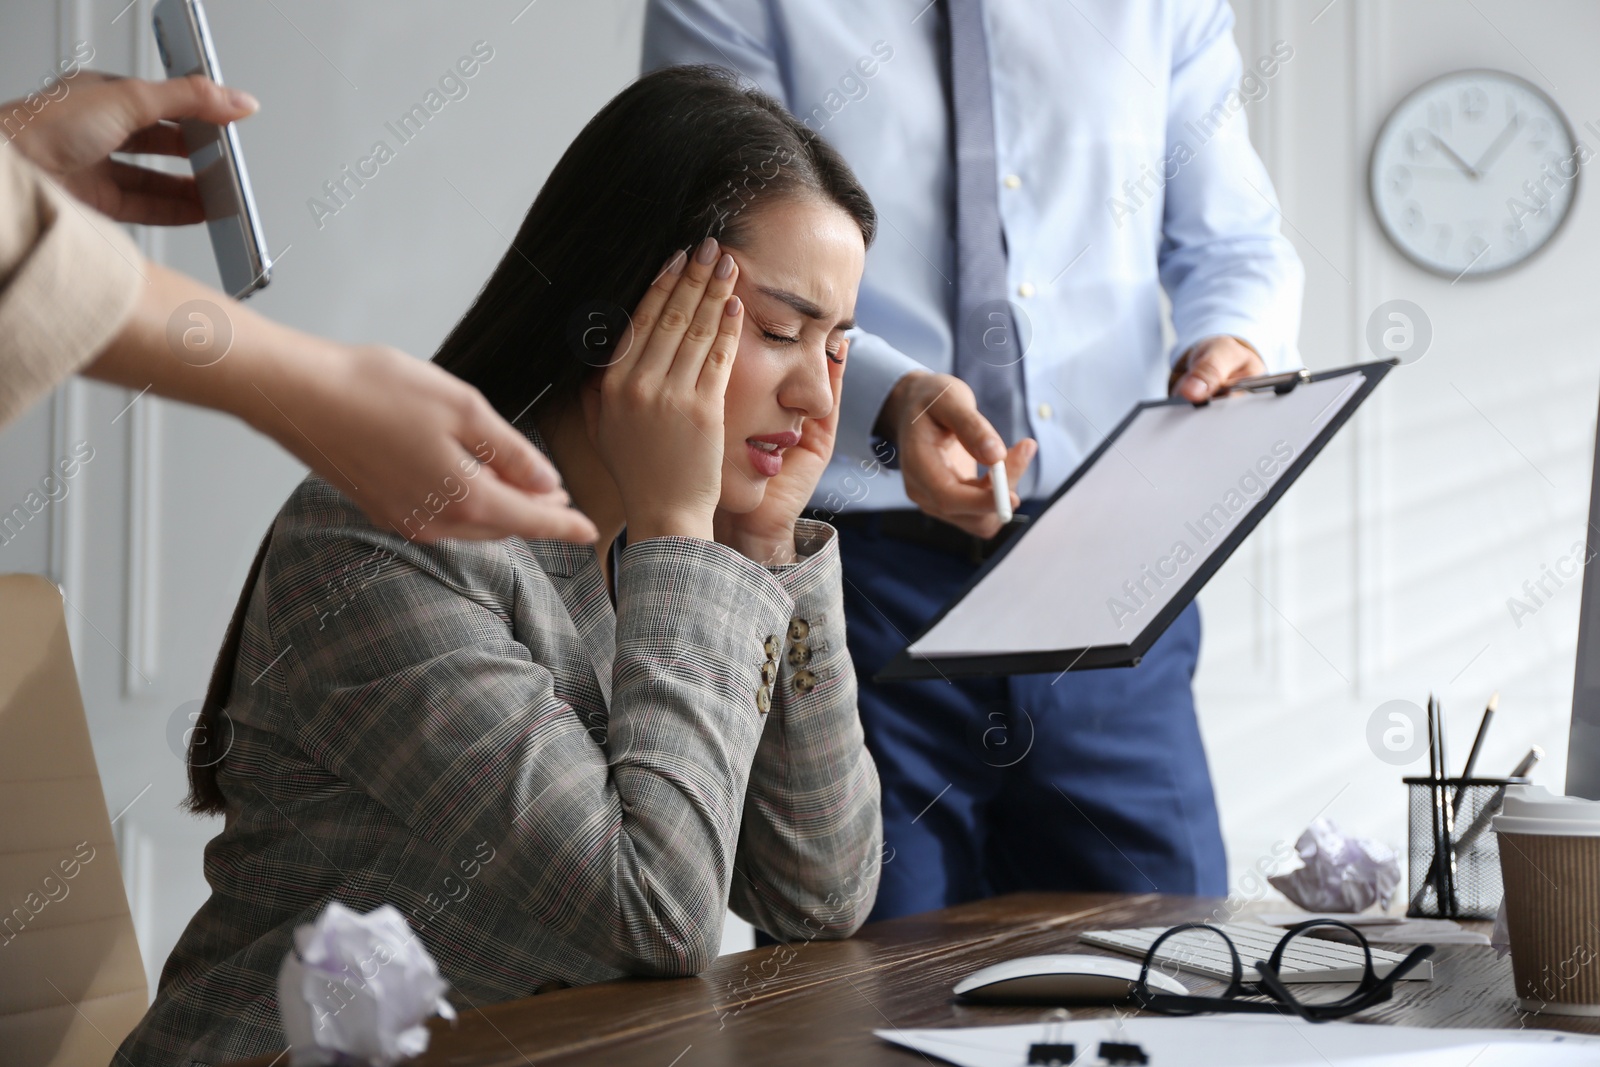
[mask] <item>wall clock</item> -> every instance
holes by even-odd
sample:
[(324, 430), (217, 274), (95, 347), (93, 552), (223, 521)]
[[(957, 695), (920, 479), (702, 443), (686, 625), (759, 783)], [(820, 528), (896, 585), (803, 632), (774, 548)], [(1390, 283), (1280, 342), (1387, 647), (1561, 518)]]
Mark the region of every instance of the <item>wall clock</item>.
[(1550, 242), (1572, 209), (1581, 167), (1593, 153), (1578, 144), (1564, 115), (1548, 96), (1524, 79), (1496, 70), (1466, 70), (1444, 75), (1417, 88), (1393, 110), (1374, 141), (1369, 172), (1372, 203), (1381, 227), (1398, 250), (1423, 268), (1454, 279), (1496, 274), (1520, 264)]

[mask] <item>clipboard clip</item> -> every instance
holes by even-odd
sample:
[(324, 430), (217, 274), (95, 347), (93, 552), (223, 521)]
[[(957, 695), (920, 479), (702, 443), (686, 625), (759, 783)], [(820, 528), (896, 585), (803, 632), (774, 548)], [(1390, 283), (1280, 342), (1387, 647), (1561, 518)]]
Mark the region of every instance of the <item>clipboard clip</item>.
[(1284, 395), (1293, 391), (1297, 385), (1311, 382), (1311, 374), (1308, 369), (1302, 368), (1294, 371), (1245, 378), (1219, 388), (1215, 395), (1220, 396), (1235, 391), (1261, 392), (1270, 389), (1277, 395)]

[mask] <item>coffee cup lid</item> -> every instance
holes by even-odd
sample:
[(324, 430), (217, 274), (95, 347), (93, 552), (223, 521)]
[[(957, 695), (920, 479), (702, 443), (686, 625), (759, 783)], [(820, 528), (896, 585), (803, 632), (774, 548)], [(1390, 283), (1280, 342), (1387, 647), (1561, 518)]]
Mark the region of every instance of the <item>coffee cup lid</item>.
[(1600, 801), (1552, 794), (1546, 787), (1534, 785), (1515, 785), (1507, 788), (1501, 813), (1492, 820), (1492, 827), (1496, 832), (1564, 836), (1600, 836)]

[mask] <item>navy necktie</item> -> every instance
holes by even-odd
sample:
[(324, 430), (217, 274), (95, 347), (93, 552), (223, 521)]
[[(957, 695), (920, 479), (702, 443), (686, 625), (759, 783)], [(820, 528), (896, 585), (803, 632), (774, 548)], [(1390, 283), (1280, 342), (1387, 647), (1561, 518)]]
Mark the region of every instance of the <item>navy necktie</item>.
[(952, 135), (955, 172), (957, 283), (954, 373), (973, 389), (980, 411), (990, 420), (1008, 448), (1026, 434), (1025, 389), (1021, 365), (1023, 345), (1007, 294), (1006, 253), (1000, 215), (989, 54), (986, 41), (983, 0), (946, 0), (948, 25)]

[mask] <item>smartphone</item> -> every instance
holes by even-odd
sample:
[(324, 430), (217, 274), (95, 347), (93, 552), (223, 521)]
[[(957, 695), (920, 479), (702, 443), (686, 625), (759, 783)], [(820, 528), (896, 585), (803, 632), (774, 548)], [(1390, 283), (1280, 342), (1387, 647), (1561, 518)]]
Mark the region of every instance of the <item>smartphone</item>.
[[(269, 283), (272, 266), (235, 127), (184, 119), (180, 124), (204, 209), (206, 220), (224, 291), (240, 300)], [(154, 7), (152, 19), (156, 45), (168, 79), (202, 74), (219, 83), (223, 82), (201, 0), (162, 0)]]

